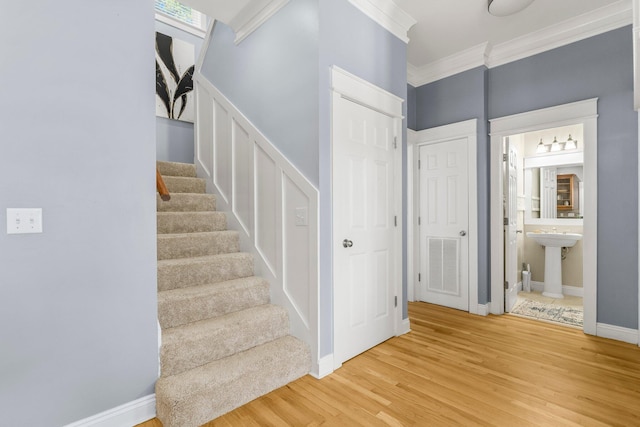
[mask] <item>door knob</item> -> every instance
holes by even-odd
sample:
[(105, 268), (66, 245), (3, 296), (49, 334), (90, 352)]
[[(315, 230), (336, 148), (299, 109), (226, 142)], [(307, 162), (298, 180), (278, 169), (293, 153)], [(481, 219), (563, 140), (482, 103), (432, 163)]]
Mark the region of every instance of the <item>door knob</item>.
[(353, 246), (353, 242), (351, 240), (345, 239), (344, 239), (342, 243), (344, 248), (348, 248)]
[(463, 230), (459, 232), (459, 235), (463, 237), (466, 236), (466, 231)]

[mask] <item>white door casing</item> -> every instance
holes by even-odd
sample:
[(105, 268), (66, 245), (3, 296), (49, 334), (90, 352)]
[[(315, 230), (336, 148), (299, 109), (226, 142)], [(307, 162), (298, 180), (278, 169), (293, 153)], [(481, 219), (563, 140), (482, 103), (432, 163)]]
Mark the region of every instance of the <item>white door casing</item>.
[(503, 202), (502, 198), (504, 182), (502, 165), (503, 145), (504, 138), (512, 135), (563, 126), (579, 124), (583, 124), (585, 206), (583, 224), (583, 241), (584, 332), (596, 336), (597, 284), (597, 104), (597, 98), (586, 100), (494, 119), (490, 120), (490, 212), (491, 222), (490, 226), (491, 256), (491, 314), (504, 314), (504, 263), (505, 257), (503, 239)]
[(412, 245), (408, 246), (408, 257), (412, 261), (413, 269), (409, 270), (409, 288), (414, 288), (417, 298), (423, 275), (420, 271), (421, 258), (420, 253), (419, 222), (420, 210), (420, 176), (418, 166), (418, 154), (420, 147), (426, 144), (435, 144), (464, 138), (467, 142), (467, 156), (466, 160), (468, 191), (468, 229), (466, 237), (468, 242), (468, 311), (473, 314), (484, 315), (488, 314), (488, 305), (478, 305), (478, 241), (477, 237), (478, 223), (477, 196), (477, 118), (466, 121), (419, 131), (411, 134), (410, 143), (408, 150), (412, 155), (411, 167), (408, 172), (408, 181), (412, 182), (412, 192), (408, 194), (410, 200), (408, 204), (413, 208), (411, 215), (412, 220), (407, 225), (407, 234), (414, 237)]
[(333, 244), (334, 346), (333, 362), (336, 369), (343, 362), (399, 333), (402, 319), (401, 229), (401, 124), (402, 100), (334, 66), (332, 72), (332, 160)]
[(420, 193), (419, 233), (420, 251), (420, 269), (421, 279), (419, 289), (420, 300), (427, 302), (467, 311), (469, 307), (468, 234), (468, 193), (467, 142), (466, 138), (431, 144), (421, 145), (419, 151)]
[(517, 297), (517, 285), (518, 281), (517, 272), (517, 195), (517, 168), (518, 156), (514, 145), (509, 143), (508, 136), (505, 140), (505, 175), (504, 212), (505, 224), (504, 231), (505, 253), (505, 287), (506, 291), (505, 298), (505, 311), (509, 313), (515, 304)]

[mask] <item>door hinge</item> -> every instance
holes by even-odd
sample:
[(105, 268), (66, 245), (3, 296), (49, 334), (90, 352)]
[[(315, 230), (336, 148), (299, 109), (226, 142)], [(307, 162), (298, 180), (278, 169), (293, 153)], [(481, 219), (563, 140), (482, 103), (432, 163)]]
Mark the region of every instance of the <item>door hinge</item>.
[(508, 157), (507, 154), (503, 154), (503, 161), (506, 162)]
[(421, 217), (418, 217), (418, 225), (421, 225)]
[(506, 281), (504, 283), (504, 289), (507, 290), (509, 289), (509, 283), (510, 282)]
[(393, 148), (396, 149), (397, 149), (397, 137), (394, 137)]
[(504, 218), (503, 221), (503, 225), (507, 226), (508, 224), (509, 226), (509, 220), (508, 218)]
[(397, 227), (397, 216), (394, 216), (394, 226)]
[(394, 307), (397, 307), (397, 296), (395, 296), (394, 299)]
[(421, 167), (421, 162), (422, 161), (418, 160), (418, 169), (422, 168)]
[(418, 280), (420, 283), (421, 279), (421, 275), (419, 272), (418, 276)]

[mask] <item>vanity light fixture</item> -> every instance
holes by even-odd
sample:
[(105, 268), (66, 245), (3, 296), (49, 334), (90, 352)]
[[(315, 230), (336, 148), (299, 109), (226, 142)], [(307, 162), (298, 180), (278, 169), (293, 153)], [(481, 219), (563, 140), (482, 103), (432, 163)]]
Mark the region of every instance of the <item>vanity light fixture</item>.
[(569, 150), (578, 148), (577, 147), (577, 141), (573, 140), (571, 134), (569, 134), (569, 136), (564, 146), (564, 150)]
[(488, 0), (488, 10), (490, 14), (496, 16), (501, 17), (508, 16), (514, 14), (523, 10), (531, 4), (535, 0)]
[(547, 148), (544, 144), (542, 138), (541, 138), (539, 143), (538, 144), (536, 149), (536, 153), (543, 153), (547, 152)]
[(561, 151), (562, 149), (559, 142), (557, 140), (555, 136), (554, 139), (551, 145), (551, 147), (550, 151), (552, 152)]

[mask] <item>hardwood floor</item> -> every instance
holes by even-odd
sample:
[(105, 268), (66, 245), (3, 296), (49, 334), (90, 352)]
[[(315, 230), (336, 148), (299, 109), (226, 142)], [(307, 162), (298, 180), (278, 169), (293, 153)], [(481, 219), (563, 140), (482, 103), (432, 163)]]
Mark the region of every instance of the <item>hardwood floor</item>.
[[(425, 303), (409, 303), (412, 332), (392, 339), (347, 362), (332, 374), (320, 380), (307, 376), (208, 423), (205, 427), (252, 426), (499, 426), (640, 426), (640, 348), (634, 345), (585, 335), (578, 330), (506, 315), (482, 317)], [(161, 427), (161, 423), (155, 419), (139, 425), (143, 427)]]

